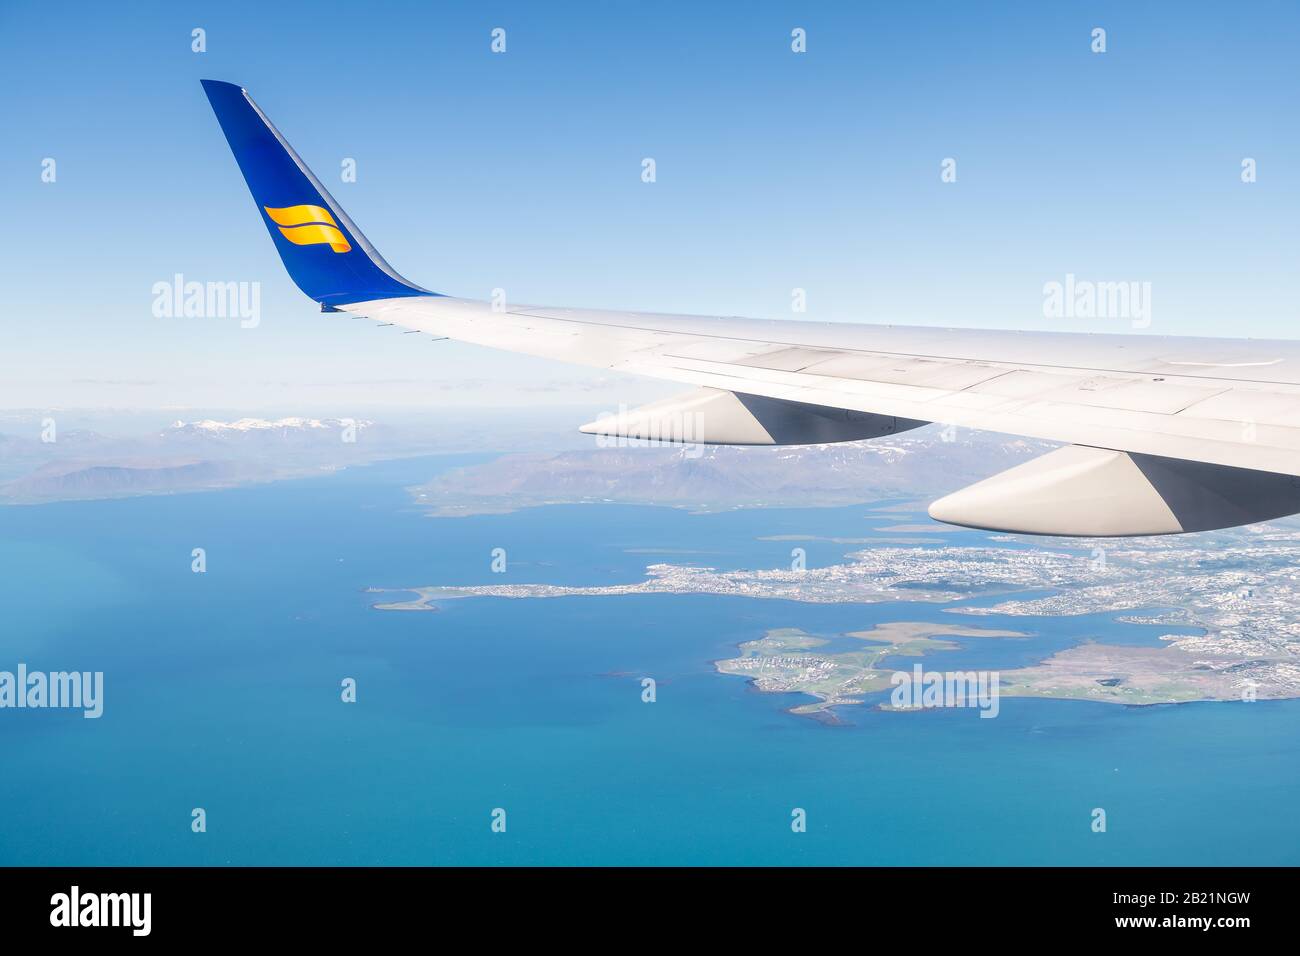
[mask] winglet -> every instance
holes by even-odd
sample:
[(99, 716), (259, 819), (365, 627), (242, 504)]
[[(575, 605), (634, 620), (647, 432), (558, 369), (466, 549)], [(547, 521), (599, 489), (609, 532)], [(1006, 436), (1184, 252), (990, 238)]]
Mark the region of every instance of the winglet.
[(292, 279), (303, 292), (324, 307), (391, 297), (437, 295), (404, 279), (383, 259), (243, 88), (223, 81), (201, 80), (204, 89), (265, 224)]

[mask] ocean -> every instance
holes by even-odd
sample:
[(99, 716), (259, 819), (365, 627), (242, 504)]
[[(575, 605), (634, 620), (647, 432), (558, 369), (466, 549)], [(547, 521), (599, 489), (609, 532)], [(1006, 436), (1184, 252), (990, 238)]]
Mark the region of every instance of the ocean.
[[(1087, 637), (1141, 644), (1169, 631), (1105, 618), (956, 617), (928, 604), (818, 605), (737, 597), (658, 595), (448, 601), (435, 613), (378, 612), (368, 587), (513, 583), (606, 584), (638, 581), (649, 562), (698, 563), (720, 568), (789, 566), (791, 546), (805, 547), (810, 565), (832, 564), (865, 545), (758, 540), (770, 536), (873, 537), (866, 507), (693, 513), (618, 505), (552, 506), (503, 515), (436, 520), (423, 516), (403, 489), (477, 457), (443, 456), (350, 469), (329, 476), (226, 491), (0, 509), (0, 669), (104, 671), (104, 716), (93, 721), (72, 710), (0, 710), (0, 865), (334, 864), (905, 864), (1256, 865), (1300, 863), (1300, 700), (1128, 707), (1097, 703), (1003, 698), (996, 720), (966, 708), (904, 713), (842, 707), (840, 727), (785, 713), (807, 697), (756, 692), (743, 678), (718, 674), (711, 663), (774, 627), (796, 627), (828, 637), (898, 619), (1034, 631), (1033, 641), (966, 640), (942, 667), (1019, 667)], [(492, 549), (506, 548), (508, 573), (491, 573)], [(657, 701), (642, 703), (641, 677), (656, 678)], [(935, 541), (979, 543), (980, 532), (955, 532)], [(207, 572), (191, 572), (192, 549), (205, 549)], [(340, 701), (343, 679), (356, 680), (357, 702)], [(192, 832), (193, 809), (204, 809), (207, 832)], [(791, 830), (793, 810), (805, 811), (806, 833)], [(1105, 810), (1106, 832), (1093, 832), (1094, 809)], [(504, 810), (505, 832), (492, 830), (496, 809)]]

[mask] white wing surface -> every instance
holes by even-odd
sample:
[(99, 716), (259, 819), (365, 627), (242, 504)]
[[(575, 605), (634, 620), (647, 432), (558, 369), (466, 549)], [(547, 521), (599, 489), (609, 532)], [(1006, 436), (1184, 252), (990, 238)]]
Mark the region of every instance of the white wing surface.
[(445, 297), (396, 299), (349, 305), (345, 309), (410, 329), (495, 348), (689, 384), (821, 406), (1231, 466), (1300, 475), (1300, 342), (996, 331), (776, 321), (520, 307), (496, 313), (485, 303)]

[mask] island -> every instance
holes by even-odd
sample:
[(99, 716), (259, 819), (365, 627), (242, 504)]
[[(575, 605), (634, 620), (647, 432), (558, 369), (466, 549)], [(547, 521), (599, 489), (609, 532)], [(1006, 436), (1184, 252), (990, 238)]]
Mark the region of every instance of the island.
[(866, 645), (860, 650), (831, 653), (817, 652), (831, 642), (793, 627), (768, 630), (762, 638), (740, 644), (741, 656), (713, 662), (719, 673), (748, 677), (757, 690), (772, 693), (800, 693), (815, 697), (815, 701), (790, 708), (790, 713), (816, 718), (832, 724), (839, 721), (831, 709), (839, 705), (861, 704), (866, 695), (892, 689), (891, 679), (896, 670), (882, 666), (883, 659), (894, 656), (919, 657), (931, 652), (957, 649), (958, 643), (938, 639), (942, 636), (991, 638), (1026, 638), (1031, 635), (1019, 632), (918, 622), (888, 622), (868, 630), (851, 632), (845, 636), (861, 640)]

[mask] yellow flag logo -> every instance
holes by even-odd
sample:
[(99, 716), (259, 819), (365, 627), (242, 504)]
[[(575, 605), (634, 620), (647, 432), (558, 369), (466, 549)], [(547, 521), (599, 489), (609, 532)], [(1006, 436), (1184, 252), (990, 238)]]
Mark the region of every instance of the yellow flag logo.
[(267, 214), (289, 241), (299, 245), (328, 244), (335, 253), (347, 253), (352, 247), (338, 228), (335, 220), (328, 210), (316, 205), (298, 205), (284, 208), (263, 207)]

